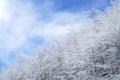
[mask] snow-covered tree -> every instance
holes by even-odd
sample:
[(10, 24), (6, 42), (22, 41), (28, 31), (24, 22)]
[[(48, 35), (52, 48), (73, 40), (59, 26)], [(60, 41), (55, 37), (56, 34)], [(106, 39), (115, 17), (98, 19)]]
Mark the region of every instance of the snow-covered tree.
[(105, 12), (97, 11), (99, 10), (96, 11), (97, 15), (95, 18), (90, 18), (90, 22), (83, 26), (85, 28), (78, 27), (74, 29), (72, 28), (69, 34), (65, 35), (64, 40), (60, 40), (54, 41), (54, 43), (50, 46), (37, 52), (36, 53), (35, 55), (31, 56), (20, 63), (12, 66), (6, 70), (3, 70), (2, 74), (0, 75), (0, 79), (3, 80), (120, 80), (120, 22), (120, 0), (117, 0), (112, 2), (112, 6), (107, 8)]

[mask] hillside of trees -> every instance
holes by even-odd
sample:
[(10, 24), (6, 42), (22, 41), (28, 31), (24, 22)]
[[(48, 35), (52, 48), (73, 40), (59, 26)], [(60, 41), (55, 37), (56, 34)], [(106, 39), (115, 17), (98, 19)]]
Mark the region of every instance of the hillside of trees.
[(113, 6), (108, 7), (105, 12), (97, 11), (96, 10), (96, 15), (95, 17), (90, 19), (90, 23), (86, 24), (83, 29), (79, 28), (74, 29), (69, 32), (64, 38), (64, 40), (57, 40), (50, 46), (44, 49), (41, 49), (36, 52), (34, 56), (30, 56), (30, 57), (24, 60), (22, 59), (16, 64), (11, 66), (7, 69), (3, 69), (3, 71), (1, 75), (0, 76), (0, 80), (120, 80), (120, 0), (118, 0), (111, 2)]

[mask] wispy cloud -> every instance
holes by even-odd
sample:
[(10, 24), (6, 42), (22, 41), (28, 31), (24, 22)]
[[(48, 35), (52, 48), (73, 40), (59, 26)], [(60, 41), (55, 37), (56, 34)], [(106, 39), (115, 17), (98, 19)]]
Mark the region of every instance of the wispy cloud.
[(0, 0), (0, 21), (4, 20), (5, 21), (9, 19), (10, 15), (8, 13), (7, 7), (8, 3), (7, 5), (7, 0)]
[[(7, 63), (9, 63), (9, 56), (11, 56), (11, 54), (20, 55), (20, 52), (23, 56), (24, 51), (31, 51), (31, 48), (39, 46), (41, 42), (49, 41), (53, 39), (62, 35), (64, 35), (69, 32), (69, 28), (74, 26), (75, 27), (85, 25), (83, 24), (89, 21), (89, 20), (85, 14), (83, 13), (72, 13), (67, 11), (63, 12), (55, 12), (53, 8), (53, 6), (54, 4), (48, 0), (42, 5), (36, 8), (36, 7), (32, 2), (32, 1), (23, 2), (22, 0), (10, 0), (12, 1), (6, 0), (0, 0), (0, 58)], [(32, 45), (35, 44), (35, 46)], [(35, 40), (38, 39), (37, 41)], [(42, 40), (44, 41), (41, 41)]]

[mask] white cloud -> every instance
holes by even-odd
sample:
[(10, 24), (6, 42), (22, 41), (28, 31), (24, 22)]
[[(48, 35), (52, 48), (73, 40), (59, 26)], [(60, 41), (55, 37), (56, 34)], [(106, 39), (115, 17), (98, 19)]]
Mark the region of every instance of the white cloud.
[(7, 21), (8, 20), (10, 16), (7, 9), (8, 5), (7, 7), (7, 0), (0, 0), (0, 20), (3, 21), (1, 20)]
[[(3, 13), (0, 13), (0, 20), (1, 18), (0, 25), (0, 58), (3, 58), (3, 56), (9, 56), (11, 51), (15, 51), (15, 50), (20, 48), (31, 38), (35, 36), (41, 37), (45, 39), (44, 40), (48, 41), (49, 40), (65, 34), (69, 32), (69, 28), (73, 26), (82, 26), (84, 21), (85, 23), (88, 19), (86, 21), (86, 16), (84, 14), (75, 14), (67, 12), (62, 13), (58, 13), (52, 14), (50, 19), (49, 21), (43, 20), (39, 20), (38, 17), (39, 15), (40, 17), (42, 12), (39, 12), (39, 14), (38, 13), (36, 10), (36, 9), (32, 4), (28, 2), (29, 3), (23, 3), (18, 0), (19, 1), (14, 0), (10, 0), (12, 1), (10, 3), (9, 0), (1, 0), (0, 3), (0, 12), (3, 11)], [(11, 16), (9, 17), (8, 18), (8, 13)], [(9, 8), (4, 7), (7, 5)], [(84, 17), (82, 16), (84, 15)]]

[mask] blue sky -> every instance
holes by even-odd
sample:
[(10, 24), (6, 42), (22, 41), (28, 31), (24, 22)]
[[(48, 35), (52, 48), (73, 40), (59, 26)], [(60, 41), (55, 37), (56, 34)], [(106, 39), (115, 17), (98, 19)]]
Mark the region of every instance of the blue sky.
[(106, 6), (110, 5), (110, 0), (33, 0), (34, 5), (38, 6), (36, 7), (42, 7), (40, 6), (45, 4), (44, 3), (48, 2), (53, 5), (49, 5), (49, 8), (47, 8), (48, 11), (48, 9), (52, 8), (52, 10), (57, 11), (62, 11), (60, 12), (64, 11), (77, 12), (91, 10), (89, 9), (96, 8), (102, 10), (103, 10), (107, 7)]
[(91, 10), (89, 9), (96, 8), (102, 10), (108, 5), (109, 5), (109, 0), (52, 0), (55, 1), (55, 5), (56, 7), (57, 5), (56, 10), (61, 11), (66, 11), (66, 10), (71, 12), (75, 12), (78, 11), (76, 12), (82, 11)]
[(0, 48), (0, 66), (5, 66), (11, 64), (15, 62), (13, 58), (14, 58), (15, 55), (26, 57), (31, 54), (34, 53), (34, 50), (39, 47), (41, 48), (46, 47), (50, 43), (57, 38), (58, 38), (59, 40), (60, 36), (64, 35), (69, 32), (68, 29), (69, 28), (72, 26), (77, 26), (84, 25), (84, 23), (88, 22), (88, 20), (87, 15), (84, 15), (84, 12), (94, 9), (94, 8), (103, 11), (105, 10), (107, 6), (110, 6), (110, 4), (109, 0), (25, 0), (27, 1), (21, 0), (10, 0), (12, 1), (6, 0), (1, 0), (0, 3)]

